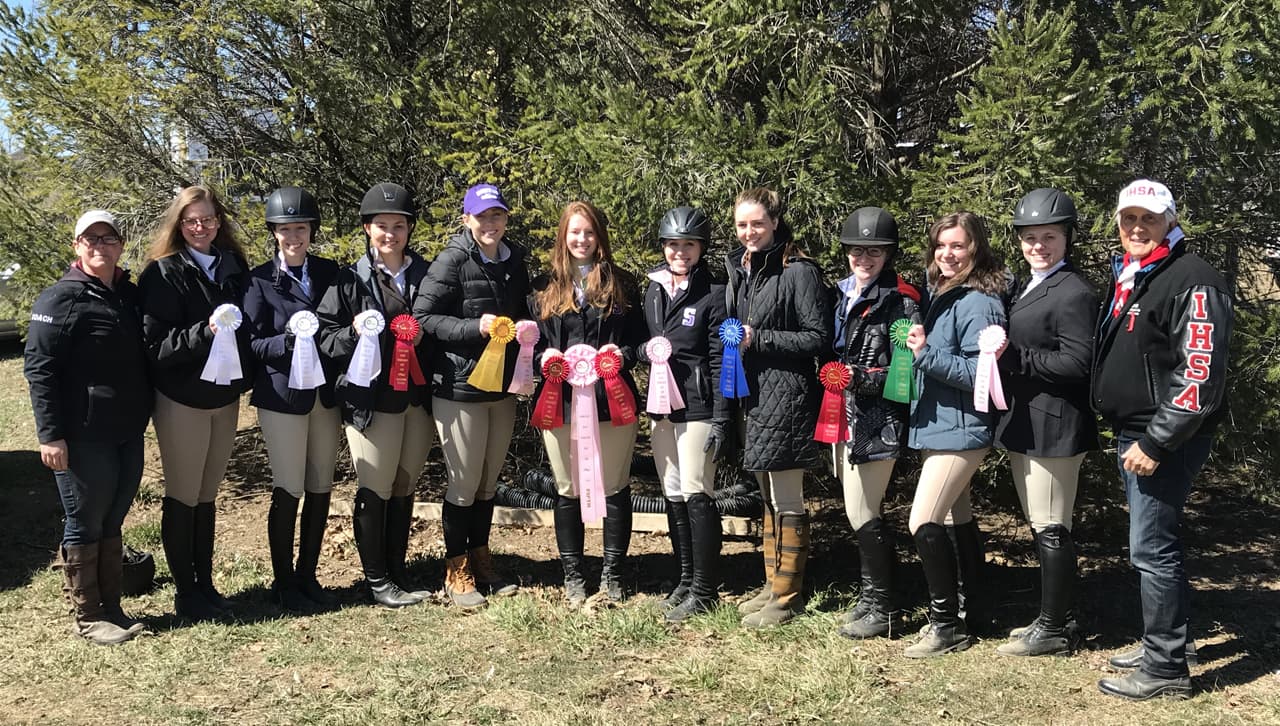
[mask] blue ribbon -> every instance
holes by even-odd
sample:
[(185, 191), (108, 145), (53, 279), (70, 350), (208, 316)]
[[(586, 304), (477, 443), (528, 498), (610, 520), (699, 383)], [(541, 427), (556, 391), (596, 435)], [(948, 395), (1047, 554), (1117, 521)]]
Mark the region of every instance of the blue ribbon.
[(724, 346), (723, 351), (720, 391), (725, 398), (746, 398), (749, 392), (739, 350), (745, 335), (745, 328), (737, 318), (728, 318), (719, 327), (719, 336)]

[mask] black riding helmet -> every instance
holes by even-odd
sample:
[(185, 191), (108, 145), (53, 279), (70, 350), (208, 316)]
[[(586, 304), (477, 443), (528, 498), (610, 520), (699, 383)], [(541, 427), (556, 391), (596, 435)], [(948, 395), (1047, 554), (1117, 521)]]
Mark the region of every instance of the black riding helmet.
[(411, 195), (405, 188), (397, 184), (384, 182), (376, 185), (367, 191), (362, 200), (360, 208), (362, 223), (368, 223), (372, 217), (383, 213), (403, 215), (407, 217), (411, 223), (416, 222), (416, 207)]
[(1047, 224), (1065, 224), (1069, 231), (1074, 229), (1077, 219), (1076, 207), (1070, 197), (1060, 190), (1051, 188), (1041, 188), (1034, 190), (1023, 197), (1015, 208), (1012, 224), (1015, 228)]
[(840, 235), (841, 245), (879, 246), (899, 244), (898, 226), (894, 217), (884, 209), (877, 207), (863, 207), (854, 211), (844, 222)]
[(266, 201), (265, 220), (269, 225), (284, 223), (307, 222), (318, 225), (321, 219), (318, 203), (312, 195), (302, 188), (291, 186), (279, 188), (272, 192)]
[(659, 246), (663, 240), (672, 239), (695, 239), (700, 241), (704, 248), (710, 243), (712, 226), (710, 221), (706, 214), (698, 209), (686, 206), (680, 206), (666, 212), (659, 223), (658, 234)]

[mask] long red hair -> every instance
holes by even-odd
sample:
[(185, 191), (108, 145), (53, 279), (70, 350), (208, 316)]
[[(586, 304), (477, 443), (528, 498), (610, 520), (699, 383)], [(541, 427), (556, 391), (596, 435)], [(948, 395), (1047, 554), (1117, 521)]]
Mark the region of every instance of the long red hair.
[(567, 313), (579, 311), (574, 288), (578, 264), (569, 252), (566, 241), (569, 224), (573, 216), (582, 216), (590, 223), (596, 234), (596, 248), (592, 262), (592, 268), (584, 280), (585, 304), (604, 309), (607, 315), (613, 312), (626, 312), (630, 306), (631, 292), (636, 286), (631, 275), (615, 266), (609, 242), (606, 219), (601, 211), (589, 202), (579, 200), (569, 203), (562, 212), (550, 258), (549, 284), (537, 296), (540, 318), (546, 319)]

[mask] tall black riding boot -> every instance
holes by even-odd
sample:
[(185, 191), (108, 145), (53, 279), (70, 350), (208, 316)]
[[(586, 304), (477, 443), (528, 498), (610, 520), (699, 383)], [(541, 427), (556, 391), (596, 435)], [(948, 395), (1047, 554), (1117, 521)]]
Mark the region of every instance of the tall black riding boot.
[(220, 594), (214, 585), (212, 576), (216, 523), (216, 507), (214, 502), (201, 502), (195, 507), (195, 533), (193, 547), (194, 564), (198, 589), (209, 604), (225, 612), (231, 609), (232, 603)]
[(298, 589), (293, 562), (293, 548), (296, 520), (299, 500), (284, 489), (273, 487), (267, 525), (269, 549), (274, 579), (272, 589), (281, 606), (292, 612), (304, 612), (312, 609), (312, 602)]
[(930, 626), (919, 641), (905, 649), (904, 656), (914, 658), (922, 658), (938, 656), (947, 653), (966, 649), (971, 645), (965, 622), (959, 617), (959, 589), (956, 553), (944, 526), (934, 523), (926, 523), (917, 530), (914, 537), (925, 574), (930, 597), (928, 612)]
[(960, 592), (960, 611), (970, 634), (982, 636), (992, 633), (994, 622), (991, 593), (981, 532), (975, 519), (947, 529), (957, 556)]
[(604, 593), (610, 601), (619, 602), (625, 599), (626, 593), (623, 581), (626, 555), (629, 548), (632, 529), (632, 503), (630, 486), (606, 498), (606, 515), (603, 527), (603, 565), (601, 576), (600, 591)]
[(385, 539), (387, 575), (403, 592), (422, 601), (430, 597), (430, 591), (412, 589), (407, 572), (407, 553), (412, 524), (414, 497), (412, 493), (405, 496), (393, 496), (386, 501)]
[(721, 523), (719, 511), (710, 497), (705, 494), (691, 495), (687, 503), (692, 570), (688, 594), (683, 601), (667, 612), (665, 619), (669, 622), (680, 622), (695, 614), (706, 612), (715, 607), (719, 601), (718, 589), (721, 542)]
[(669, 536), (679, 569), (679, 575), (675, 587), (661, 603), (663, 610), (670, 610), (684, 601), (689, 593), (693, 575), (693, 548), (690, 519), (690, 506), (685, 500), (667, 500), (666, 512)]
[(396, 608), (420, 603), (421, 599), (403, 591), (387, 574), (386, 547), (386, 524), (387, 502), (370, 489), (359, 488), (356, 495), (353, 516), (354, 535), (361, 560), (363, 573), (375, 601), (383, 606)]
[(838, 631), (840, 635), (855, 639), (890, 636), (893, 610), (891, 588), (895, 555), (892, 543), (888, 538), (880, 518), (875, 518), (865, 523), (857, 532), (861, 571), (862, 591), (860, 597), (860, 604), (866, 603), (862, 616), (842, 625)]
[(220, 616), (222, 612), (207, 602), (197, 586), (194, 564), (195, 509), (169, 497), (162, 499), (161, 539), (171, 574), (175, 584), (175, 610), (178, 616), (195, 620), (210, 620)]
[(307, 598), (317, 605), (324, 608), (333, 608), (338, 606), (339, 602), (338, 598), (321, 587), (316, 578), (316, 570), (326, 528), (331, 498), (331, 492), (316, 493), (306, 492), (303, 500), (297, 560), (295, 570), (295, 578), (299, 589)]
[(1069, 655), (1073, 647), (1073, 635), (1069, 623), (1073, 585), (1076, 573), (1076, 554), (1070, 531), (1060, 524), (1054, 524), (1043, 530), (1037, 538), (1040, 563), (1041, 585), (1041, 613), (1030, 628), (1019, 637), (997, 648), (998, 654), (1018, 656)]
[(571, 607), (577, 607), (587, 600), (586, 590), (584, 556), (584, 526), (581, 519), (579, 499), (562, 496), (557, 496), (554, 512), (554, 517), (557, 545), (564, 573), (564, 584), (566, 597)]

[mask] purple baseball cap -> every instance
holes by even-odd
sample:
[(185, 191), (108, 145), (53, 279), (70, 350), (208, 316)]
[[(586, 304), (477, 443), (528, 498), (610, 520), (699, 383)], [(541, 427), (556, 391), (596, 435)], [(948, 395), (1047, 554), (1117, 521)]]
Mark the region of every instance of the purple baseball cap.
[(463, 201), (463, 214), (478, 215), (491, 208), (497, 207), (506, 211), (510, 211), (500, 190), (492, 184), (478, 184), (468, 188)]

